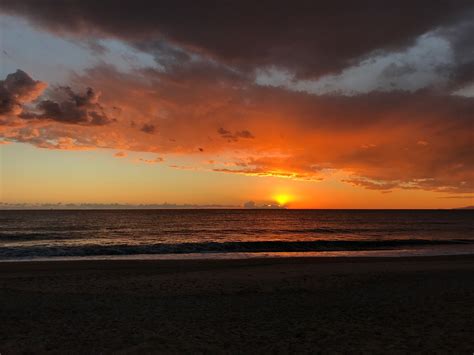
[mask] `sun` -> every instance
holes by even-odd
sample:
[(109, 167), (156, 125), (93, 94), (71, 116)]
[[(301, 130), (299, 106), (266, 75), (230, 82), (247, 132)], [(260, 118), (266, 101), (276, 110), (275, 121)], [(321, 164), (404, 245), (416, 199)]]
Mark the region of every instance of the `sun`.
[(278, 194), (273, 197), (276, 202), (277, 202), (279, 206), (284, 206), (290, 202), (291, 200), (291, 196), (287, 194)]

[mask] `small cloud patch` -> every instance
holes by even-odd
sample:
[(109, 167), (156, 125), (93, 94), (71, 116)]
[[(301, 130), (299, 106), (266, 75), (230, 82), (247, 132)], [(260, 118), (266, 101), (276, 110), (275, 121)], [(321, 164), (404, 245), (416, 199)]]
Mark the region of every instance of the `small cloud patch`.
[(145, 133), (150, 134), (154, 134), (156, 131), (156, 126), (152, 124), (144, 124), (140, 130)]
[(229, 142), (235, 142), (239, 140), (240, 139), (253, 139), (255, 138), (253, 134), (249, 131), (248, 130), (244, 130), (232, 132), (221, 127), (217, 131), (218, 134)]
[(148, 164), (154, 164), (161, 163), (165, 160), (161, 157), (157, 157), (153, 159), (150, 159), (140, 158), (136, 161), (143, 163)]
[(129, 155), (125, 152), (118, 152), (114, 154), (114, 157), (119, 158), (124, 158), (128, 156)]

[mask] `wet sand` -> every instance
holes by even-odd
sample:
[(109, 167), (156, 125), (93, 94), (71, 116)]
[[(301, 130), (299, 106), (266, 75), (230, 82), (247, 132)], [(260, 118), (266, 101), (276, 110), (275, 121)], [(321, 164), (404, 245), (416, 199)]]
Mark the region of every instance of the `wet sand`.
[(236, 260), (140, 261), (71, 261), (0, 263), (0, 351), (1, 355), (21, 353), (258, 353), (352, 352), (401, 353), (427, 352), (471, 354), (474, 350), (474, 256), (416, 258), (291, 258)]

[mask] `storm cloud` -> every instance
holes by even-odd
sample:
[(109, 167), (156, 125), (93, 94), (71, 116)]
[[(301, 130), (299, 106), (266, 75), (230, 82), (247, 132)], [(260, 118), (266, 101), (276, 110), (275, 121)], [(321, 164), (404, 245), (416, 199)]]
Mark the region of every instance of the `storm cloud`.
[(21, 70), (18, 70), (14, 73), (8, 74), (5, 80), (0, 80), (0, 117), (12, 114), (15, 115), (21, 114), (24, 104), (34, 100), (40, 95), (46, 87), (48, 85), (40, 81), (33, 80), (28, 74)]
[(106, 113), (106, 110), (99, 102), (100, 93), (96, 92), (91, 88), (87, 88), (84, 94), (75, 93), (70, 87), (58, 87), (51, 90), (46, 94), (42, 95), (47, 86), (44, 82), (33, 80), (28, 74), (21, 70), (15, 72), (8, 75), (5, 80), (0, 81), (0, 116), (17, 117), (26, 120), (50, 120), (68, 124), (97, 125), (106, 125), (116, 120)]
[(54, 32), (73, 35), (78, 37), (117, 38), (150, 50), (155, 47), (145, 44), (161, 39), (194, 53), (209, 57), (221, 62), (247, 71), (260, 67), (273, 66), (286, 68), (301, 77), (312, 77), (341, 70), (354, 60), (375, 50), (388, 50), (403, 47), (425, 32), (457, 23), (465, 18), (474, 8), (472, 1), (466, 0), (452, 1), (448, 0), (390, 1), (367, 0), (357, 1), (336, 0), (328, 2), (294, 1), (290, 4), (286, 1), (237, 1), (233, 2), (209, 0), (197, 2), (187, 0), (171, 1), (122, 1), (118, 7), (115, 1), (74, 0), (70, 1), (39, 0), (3, 0), (0, 9), (9, 14), (24, 16), (40, 26)]
[(105, 109), (99, 102), (99, 98), (100, 94), (96, 92), (91, 88), (87, 88), (86, 92), (82, 94), (75, 93), (70, 87), (57, 87), (52, 95), (58, 97), (57, 101), (50, 99), (40, 100), (32, 110), (22, 112), (19, 117), (23, 119), (51, 120), (63, 123), (70, 124), (97, 125), (106, 125), (116, 120), (109, 117), (105, 111)]

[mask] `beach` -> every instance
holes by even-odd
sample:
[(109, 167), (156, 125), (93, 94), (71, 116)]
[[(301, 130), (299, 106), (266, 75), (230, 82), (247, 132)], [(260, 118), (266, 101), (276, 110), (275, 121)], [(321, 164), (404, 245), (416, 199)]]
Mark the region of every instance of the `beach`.
[(474, 349), (474, 256), (442, 256), (436, 257), (386, 258), (276, 258), (233, 260), (104, 260), (25, 262), (0, 262), (0, 354), (35, 353), (245, 353), (252, 352), (301, 353), (365, 352), (404, 353), (408, 352), (471, 353)]

